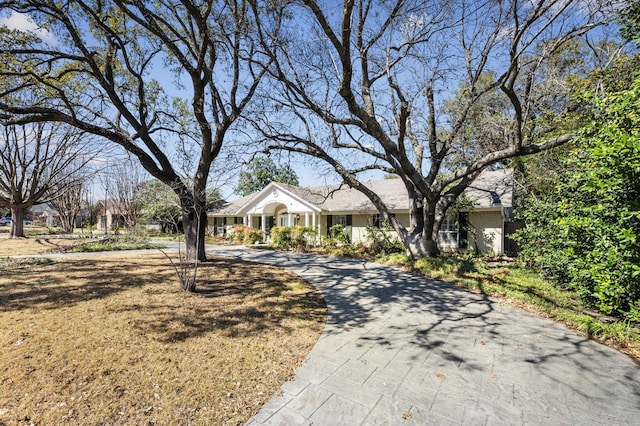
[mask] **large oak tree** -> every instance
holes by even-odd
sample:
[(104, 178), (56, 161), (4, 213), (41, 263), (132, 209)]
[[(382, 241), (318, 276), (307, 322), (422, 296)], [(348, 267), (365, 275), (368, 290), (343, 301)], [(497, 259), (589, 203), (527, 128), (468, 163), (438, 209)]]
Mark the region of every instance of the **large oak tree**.
[[(547, 111), (538, 104), (545, 63), (570, 41), (587, 35), (606, 22), (607, 13), (605, 1), (557, 0), (437, 0), (345, 0), (339, 4), (310, 0), (290, 1), (291, 20), (286, 28), (287, 42), (274, 47), (264, 45), (274, 59), (273, 78), (277, 81), (266, 95), (271, 99), (274, 110), (254, 127), (270, 142), (269, 148), (301, 153), (323, 159), (352, 187), (364, 193), (396, 231), (412, 256), (436, 255), (438, 230), (448, 208), (483, 170), (515, 157), (538, 153), (565, 144), (573, 138), (573, 132), (550, 127), (542, 118)], [(409, 196), (410, 223), (406, 227), (392, 216), (383, 201), (363, 183), (362, 177), (375, 170), (395, 175), (403, 181)], [(561, 103), (553, 114), (560, 116), (566, 112)], [(455, 109), (443, 101), (455, 98)]]
[[(181, 203), (188, 259), (206, 259), (203, 238), (206, 225), (206, 186), (214, 161), (222, 149), (224, 141), (243, 111), (247, 108), (272, 59), (264, 55), (254, 37), (256, 13), (265, 18), (278, 11), (248, 0), (204, 1), (71, 0), (67, 1), (0, 1), (0, 9), (26, 14), (37, 24), (49, 31), (56, 42), (31, 44), (27, 46), (2, 45), (1, 78), (11, 78), (12, 84), (0, 91), (0, 108), (5, 123), (37, 121), (61, 121), (115, 143), (131, 153), (151, 175), (174, 189)], [(268, 46), (277, 42), (277, 27), (261, 28), (269, 34), (262, 44)], [(35, 102), (25, 102), (21, 95), (27, 91), (36, 92), (40, 98)], [(188, 176), (181, 172), (183, 164), (188, 166)]]

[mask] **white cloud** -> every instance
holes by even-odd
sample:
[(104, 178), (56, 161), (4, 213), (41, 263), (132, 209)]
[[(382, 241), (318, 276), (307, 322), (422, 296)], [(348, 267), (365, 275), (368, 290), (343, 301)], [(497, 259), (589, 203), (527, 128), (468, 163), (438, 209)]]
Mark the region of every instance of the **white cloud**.
[(404, 36), (407, 40), (410, 40), (425, 27), (425, 22), (427, 22), (427, 17), (425, 13), (420, 14), (411, 14), (402, 22), (401, 27), (401, 31)]
[(50, 32), (43, 28), (38, 26), (28, 15), (11, 11), (8, 16), (0, 17), (0, 26), (5, 26), (10, 29), (14, 29), (20, 31), (33, 33), (46, 43), (51, 45), (56, 44), (56, 40)]

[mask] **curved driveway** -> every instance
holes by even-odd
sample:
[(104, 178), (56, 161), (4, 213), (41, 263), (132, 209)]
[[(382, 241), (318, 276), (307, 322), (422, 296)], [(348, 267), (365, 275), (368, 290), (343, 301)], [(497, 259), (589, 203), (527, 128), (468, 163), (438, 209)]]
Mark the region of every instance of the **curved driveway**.
[(327, 301), (329, 316), (324, 332), (293, 380), (284, 384), (279, 395), (272, 398), (247, 425), (350, 425), (447, 424), (482, 425), (486, 424), (625, 425), (640, 424), (640, 367), (623, 354), (587, 339), (552, 321), (503, 304), (480, 294), (473, 294), (444, 283), (419, 277), (384, 266), (356, 260), (232, 247), (208, 246), (208, 253), (277, 265), (294, 271), (317, 288)]

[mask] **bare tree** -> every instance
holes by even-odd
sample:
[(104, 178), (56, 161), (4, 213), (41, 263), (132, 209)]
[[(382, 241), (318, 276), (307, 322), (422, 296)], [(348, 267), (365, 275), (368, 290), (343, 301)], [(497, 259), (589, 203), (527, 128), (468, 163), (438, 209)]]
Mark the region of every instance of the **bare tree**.
[[(73, 0), (65, 2), (45, 1), (0, 1), (0, 8), (27, 14), (37, 23), (45, 25), (56, 38), (56, 44), (20, 46), (5, 45), (0, 53), (8, 58), (0, 68), (0, 75), (13, 80), (0, 94), (0, 106), (5, 123), (17, 123), (27, 121), (61, 121), (109, 140), (130, 152), (151, 175), (172, 187), (179, 198), (182, 210), (188, 259), (206, 260), (204, 244), (206, 188), (213, 162), (222, 149), (224, 140), (253, 97), (272, 59), (262, 53), (254, 36), (256, 16), (277, 13), (271, 2), (241, 0), (192, 2), (160, 0), (154, 3), (136, 0), (92, 1)], [(40, 102), (25, 103), (17, 96), (26, 91), (38, 91)], [(271, 41), (263, 40), (264, 45), (278, 43), (278, 28), (262, 28)], [(181, 176), (179, 172), (184, 166), (190, 170), (190, 176)], [(185, 181), (194, 182), (190, 188)]]
[(82, 208), (82, 197), (84, 193), (84, 179), (79, 179), (72, 176), (60, 182), (56, 186), (60, 187), (55, 189), (61, 194), (58, 197), (50, 201), (51, 205), (55, 208), (60, 218), (61, 225), (63, 232), (72, 233), (75, 227), (76, 219)]
[[(573, 138), (572, 129), (557, 130), (539, 125), (541, 116), (535, 106), (539, 71), (550, 57), (569, 41), (585, 35), (606, 21), (605, 1), (560, 0), (506, 1), (447, 0), (433, 1), (409, 0), (382, 1), (370, 0), (345, 0), (341, 6), (309, 0), (290, 3), (290, 16), (296, 16), (283, 30), (287, 41), (272, 47), (265, 44), (275, 63), (271, 73), (275, 81), (266, 94), (272, 104), (263, 120), (255, 122), (255, 127), (270, 144), (268, 148), (300, 153), (323, 159), (351, 186), (365, 194), (397, 232), (411, 256), (438, 255), (437, 234), (448, 208), (484, 169), (514, 157), (538, 153), (565, 144)], [(396, 175), (403, 181), (409, 196), (410, 224), (406, 227), (393, 217), (380, 197), (363, 184), (360, 175), (371, 170)], [(489, 119), (486, 133), (468, 125), (481, 113), (475, 105), (488, 105), (493, 101), (500, 103), (500, 113)], [(452, 97), (457, 89), (455, 114), (444, 105), (444, 100)]]
[(62, 195), (72, 186), (79, 182), (80, 171), (88, 165), (93, 157), (89, 152), (93, 151), (85, 135), (68, 126), (59, 124), (51, 126), (44, 124), (3, 126), (0, 143), (0, 206), (11, 209), (12, 219), (10, 234), (12, 238), (24, 237), (23, 221), (25, 211), (34, 205), (54, 200)]
[[(123, 224), (128, 232), (135, 232), (136, 228), (141, 217), (141, 206), (138, 200), (137, 195), (141, 184), (144, 182), (146, 173), (133, 158), (127, 158), (105, 167), (101, 176), (102, 184), (105, 191), (105, 210), (108, 206), (110, 212), (119, 219), (111, 226), (115, 228)], [(122, 220), (122, 224), (118, 223)]]
[[(179, 238), (178, 243), (178, 259), (176, 261), (164, 251), (160, 250), (167, 258), (173, 267), (180, 283), (181, 289), (188, 291), (193, 291), (196, 289), (197, 281), (197, 275), (199, 263), (199, 259), (194, 259), (193, 261), (189, 261), (184, 254), (182, 248), (182, 243)], [(163, 200), (166, 202), (165, 206), (170, 212), (171, 208), (171, 203), (175, 203), (176, 200), (170, 198)], [(180, 227), (176, 216), (173, 216), (174, 222), (172, 225), (176, 230)]]

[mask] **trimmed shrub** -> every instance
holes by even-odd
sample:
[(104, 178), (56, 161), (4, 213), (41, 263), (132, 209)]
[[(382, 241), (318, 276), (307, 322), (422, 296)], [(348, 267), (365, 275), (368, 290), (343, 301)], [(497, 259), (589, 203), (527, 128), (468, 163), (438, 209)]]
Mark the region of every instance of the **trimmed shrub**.
[(233, 227), (232, 232), (229, 238), (235, 244), (239, 244), (252, 245), (261, 240), (262, 239), (262, 235), (261, 231), (242, 225), (238, 225)]
[(270, 232), (271, 238), (270, 245), (275, 248), (282, 249), (293, 249), (302, 251), (308, 248), (315, 241), (316, 231), (313, 227), (283, 226), (272, 227)]
[(291, 227), (283, 226), (276, 226), (271, 228), (270, 233), (271, 238), (270, 245), (276, 248), (281, 249), (286, 249), (292, 247), (291, 233)]

